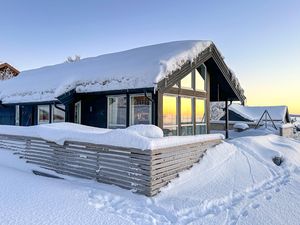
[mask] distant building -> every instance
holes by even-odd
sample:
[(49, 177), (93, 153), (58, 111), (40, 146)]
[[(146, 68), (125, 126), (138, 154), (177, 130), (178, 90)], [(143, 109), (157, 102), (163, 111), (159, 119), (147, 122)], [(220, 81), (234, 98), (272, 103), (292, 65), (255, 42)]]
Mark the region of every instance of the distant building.
[[(229, 121), (235, 121), (252, 122), (257, 123), (262, 116), (265, 111), (267, 111), (274, 122), (287, 123), (291, 121), (288, 110), (288, 106), (245, 106), (238, 104), (231, 104), (229, 107)], [(225, 116), (224, 115), (221, 119), (221, 120), (225, 120)]]
[(4, 62), (1, 62), (0, 60), (0, 80), (6, 80), (18, 75), (19, 73), (19, 71), (15, 68), (9, 64)]

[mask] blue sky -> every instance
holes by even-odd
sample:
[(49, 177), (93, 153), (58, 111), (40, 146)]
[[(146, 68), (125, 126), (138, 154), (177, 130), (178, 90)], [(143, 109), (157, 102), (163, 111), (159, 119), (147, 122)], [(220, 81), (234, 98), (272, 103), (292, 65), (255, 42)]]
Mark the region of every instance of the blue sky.
[[(61, 1), (55, 0), (47, 1), (35, 0), (19, 1), (13, 0), (1, 1), (1, 18), (0, 23), (2, 30), (0, 37), (0, 60), (7, 61), (22, 70), (63, 62), (67, 56), (77, 54), (83, 57), (99, 55), (105, 53), (118, 51), (145, 45), (176, 40), (193, 39), (206, 39), (213, 40), (224, 56), (227, 63), (237, 74), (246, 92), (249, 104), (288, 104), (293, 111), (300, 113), (300, 104), (298, 108), (296, 101), (300, 96), (296, 90), (300, 83), (300, 69), (298, 57), (300, 50), (300, 1), (280, 1), (276, 0), (254, 1), (198, 1), (194, 0), (176, 1), (157, 1), (129, 0), (125, 1), (107, 0), (100, 1), (85, 0)], [(284, 95), (279, 93), (288, 88)]]

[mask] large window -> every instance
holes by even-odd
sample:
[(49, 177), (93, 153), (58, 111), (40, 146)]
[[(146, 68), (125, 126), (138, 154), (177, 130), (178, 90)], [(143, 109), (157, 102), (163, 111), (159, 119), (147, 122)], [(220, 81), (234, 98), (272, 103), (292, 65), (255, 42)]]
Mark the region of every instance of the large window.
[(163, 98), (163, 129), (164, 133), (166, 136), (177, 135), (178, 130), (177, 113), (177, 100), (176, 96), (172, 96), (164, 95)]
[(188, 75), (184, 77), (181, 81), (181, 88), (186, 89), (192, 89), (192, 73), (189, 73)]
[(52, 105), (52, 122), (54, 123), (61, 122), (65, 122), (65, 111), (62, 110), (65, 110), (65, 106), (61, 104), (56, 104), (58, 105)]
[(198, 69), (195, 69), (195, 87), (197, 91), (205, 91), (205, 73), (202, 69), (202, 73), (201, 75), (199, 71), (201, 69), (199, 67), (199, 70)]
[(205, 100), (201, 99), (196, 99), (195, 102), (195, 111), (196, 115), (195, 116), (196, 122), (196, 126), (195, 133), (198, 134), (203, 134), (207, 133), (206, 119), (205, 116)]
[(143, 95), (132, 95), (130, 98), (130, 125), (139, 124), (151, 124), (152, 122), (152, 105), (150, 99)]
[(193, 135), (193, 122), (192, 111), (193, 113), (192, 104), (192, 98), (185, 97), (181, 97), (180, 100), (180, 111), (181, 127), (180, 131), (182, 136), (189, 135)]
[(79, 101), (75, 103), (74, 110), (74, 122), (80, 124), (81, 124), (81, 101)]
[(108, 99), (108, 128), (125, 128), (126, 126), (126, 119), (127, 103), (127, 99), (125, 95), (121, 95), (123, 96), (109, 96)]
[(50, 123), (50, 105), (38, 105), (38, 124), (43, 124)]
[[(206, 66), (203, 64), (191, 71), (177, 83), (181, 85), (174, 84), (172, 88), (178, 88), (178, 91), (174, 90), (170, 91), (170, 96), (167, 92), (163, 97), (163, 127), (165, 135), (185, 135), (202, 134), (207, 133), (207, 123), (205, 114), (206, 100), (205, 98), (206, 94)], [(189, 91), (183, 89), (189, 89), (195, 91), (193, 92)], [(173, 93), (178, 93), (178, 95), (174, 96)], [(198, 98), (203, 95), (203, 99)]]

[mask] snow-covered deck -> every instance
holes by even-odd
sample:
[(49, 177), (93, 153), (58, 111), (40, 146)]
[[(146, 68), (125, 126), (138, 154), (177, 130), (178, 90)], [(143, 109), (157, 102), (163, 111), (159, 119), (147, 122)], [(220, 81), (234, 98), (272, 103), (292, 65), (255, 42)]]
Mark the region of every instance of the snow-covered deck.
[(180, 137), (164, 137), (161, 129), (151, 125), (137, 125), (121, 130), (114, 130), (94, 128), (80, 125), (65, 123), (42, 125), (30, 127), (0, 126), (0, 147), (17, 151), (18, 154), (28, 162), (39, 165), (43, 168), (55, 171), (61, 174), (65, 174), (82, 178), (93, 179), (102, 182), (113, 184), (125, 188), (150, 196), (157, 194), (161, 188), (177, 177), (179, 172), (191, 167), (194, 163), (199, 161), (202, 156), (207, 149), (220, 143), (224, 135), (217, 134)]

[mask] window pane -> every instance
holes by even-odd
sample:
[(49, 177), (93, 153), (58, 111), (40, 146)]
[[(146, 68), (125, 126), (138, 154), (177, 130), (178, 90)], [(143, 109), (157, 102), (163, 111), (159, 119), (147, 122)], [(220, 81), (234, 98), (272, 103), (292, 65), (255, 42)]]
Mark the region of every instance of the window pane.
[(207, 133), (206, 128), (205, 110), (205, 100), (201, 99), (196, 99), (195, 106), (196, 110), (196, 134), (203, 134)]
[(19, 126), (20, 124), (20, 109), (19, 105), (16, 105), (15, 110), (15, 125)]
[(196, 90), (199, 90), (204, 91), (205, 89), (205, 82), (204, 75), (205, 77), (204, 73), (203, 76), (201, 75), (197, 69), (195, 71), (195, 80)]
[(184, 77), (181, 81), (181, 88), (185, 88), (192, 89), (192, 75), (190, 72), (188, 75)]
[[(59, 103), (56, 108), (54, 104), (53, 106), (52, 104), (52, 122), (56, 123), (57, 122), (65, 122), (65, 112), (62, 110), (61, 110), (62, 109), (66, 109), (65, 108), (65, 106), (61, 104), (60, 105)], [(60, 109), (59, 109), (57, 107), (62, 108)]]
[(138, 124), (151, 124), (152, 121), (151, 120), (152, 111), (151, 102), (148, 98), (143, 95), (139, 96), (131, 96), (130, 105), (131, 103), (130, 110), (130, 123), (131, 125)]
[(113, 97), (108, 97), (108, 128), (125, 128), (126, 126), (126, 113), (127, 101), (126, 96), (117, 96)]
[(204, 124), (196, 124), (196, 131), (195, 131), (197, 135), (200, 134), (206, 134), (207, 132), (207, 128), (206, 123), (202, 123)]
[(49, 105), (39, 105), (38, 108), (38, 124), (41, 124), (50, 123), (50, 112)]
[(163, 129), (164, 133), (166, 136), (177, 135), (178, 126), (177, 123), (177, 98), (173, 96), (168, 96), (164, 95), (163, 98)]
[(193, 127), (192, 110), (192, 98), (181, 97), (181, 110), (180, 108), (181, 116), (181, 135), (193, 135)]
[(74, 122), (80, 124), (81, 124), (81, 101), (75, 103), (74, 114)]

